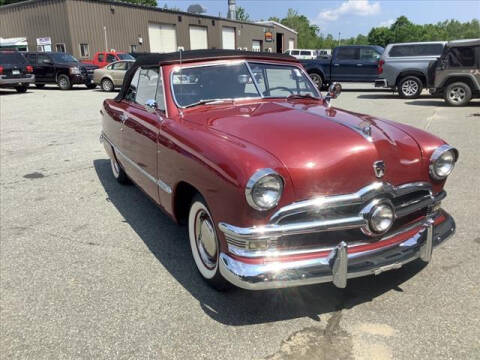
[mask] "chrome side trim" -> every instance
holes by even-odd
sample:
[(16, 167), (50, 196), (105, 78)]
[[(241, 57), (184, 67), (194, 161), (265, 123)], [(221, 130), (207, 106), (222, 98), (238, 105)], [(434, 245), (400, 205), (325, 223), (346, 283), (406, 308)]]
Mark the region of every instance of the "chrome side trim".
[(172, 194), (172, 188), (167, 184), (160, 179), (157, 179), (148, 173), (127, 156), (115, 145), (104, 135), (106, 134), (102, 134), (102, 136), (103, 140), (107, 141), (114, 149), (116, 154), (120, 155), (123, 158), (131, 165), (147, 178), (154, 183), (162, 190), (168, 194)]

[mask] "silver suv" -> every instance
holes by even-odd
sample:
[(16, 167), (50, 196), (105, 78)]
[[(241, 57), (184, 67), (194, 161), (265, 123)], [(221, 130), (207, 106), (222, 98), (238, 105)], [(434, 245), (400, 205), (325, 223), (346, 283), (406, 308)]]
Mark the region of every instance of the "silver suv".
[(420, 96), (423, 88), (427, 86), (427, 75), (429, 63), (436, 60), (441, 56), (446, 42), (418, 42), (414, 43), (404, 43), (388, 44), (378, 63), (378, 77), (375, 83), (375, 87), (383, 87), (398, 91), (400, 97), (412, 99)]

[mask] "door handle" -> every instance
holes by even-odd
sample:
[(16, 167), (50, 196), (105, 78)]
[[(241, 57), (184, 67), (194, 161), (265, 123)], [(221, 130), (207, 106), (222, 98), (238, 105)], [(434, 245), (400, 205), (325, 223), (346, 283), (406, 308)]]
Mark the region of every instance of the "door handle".
[(359, 67), (363, 66), (363, 64), (356, 64), (356, 66), (360, 66)]
[(334, 64), (334, 66), (338, 66), (337, 67), (341, 65), (339, 64)]

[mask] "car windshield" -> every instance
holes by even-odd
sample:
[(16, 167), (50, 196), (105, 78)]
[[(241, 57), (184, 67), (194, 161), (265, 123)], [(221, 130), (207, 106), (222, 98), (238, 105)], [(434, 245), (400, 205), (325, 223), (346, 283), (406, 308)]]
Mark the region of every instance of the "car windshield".
[(76, 58), (69, 54), (63, 53), (50, 53), (51, 58), (57, 63), (74, 63), (79, 62)]
[(319, 93), (305, 74), (297, 66), (260, 63), (250, 63), (241, 62), (237, 63), (177, 68), (172, 74), (172, 87), (175, 99), (178, 105), (182, 107), (187, 107), (215, 101), (265, 97), (274, 98), (286, 98), (291, 96), (300, 97), (320, 97)]
[(26, 62), (25, 58), (19, 53), (15, 52), (11, 51), (13, 52), (0, 52), (0, 64), (4, 65), (5, 64), (25, 64)]
[(129, 54), (127, 53), (117, 53), (118, 58), (121, 60), (135, 60), (135, 58)]

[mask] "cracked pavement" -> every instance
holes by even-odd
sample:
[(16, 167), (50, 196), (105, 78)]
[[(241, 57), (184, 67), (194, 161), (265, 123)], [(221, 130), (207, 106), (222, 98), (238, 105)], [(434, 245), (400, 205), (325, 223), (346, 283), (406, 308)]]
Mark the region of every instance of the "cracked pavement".
[(80, 88), (65, 93), (49, 86), (42, 90), (33, 88), (25, 95), (0, 89), (0, 346), (2, 358), (61, 359), (65, 358), (216, 359), (480, 359), (480, 302), (479, 298), (480, 214), (480, 162), (477, 157), (480, 141), (480, 103), (478, 99), (466, 108), (452, 108), (426, 95), (416, 100), (403, 100), (390, 93), (376, 90), (370, 85), (347, 84), (342, 95), (333, 102), (335, 106), (407, 123), (432, 132), (460, 149), (460, 160), (446, 187), (448, 196), (443, 205), (457, 221), (457, 233), (442, 247), (435, 251), (429, 266), (416, 262), (378, 276), (349, 280), (347, 289), (341, 290), (327, 284), (273, 291), (249, 292), (240, 289), (218, 294), (204, 284), (194, 268), (184, 228), (176, 226), (134, 186), (121, 187), (113, 179), (105, 152), (98, 140), (101, 126), (99, 112), (102, 100), (115, 94)]

